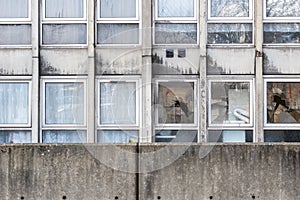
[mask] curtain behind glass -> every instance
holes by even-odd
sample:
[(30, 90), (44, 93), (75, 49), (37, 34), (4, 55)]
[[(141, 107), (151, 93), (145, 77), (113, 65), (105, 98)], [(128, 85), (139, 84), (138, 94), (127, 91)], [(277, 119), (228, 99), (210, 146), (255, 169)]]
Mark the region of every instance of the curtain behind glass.
[(101, 0), (100, 3), (100, 18), (135, 18), (136, 16), (136, 0)]
[(46, 83), (45, 110), (46, 124), (84, 124), (84, 83)]
[(16, 24), (12, 25), (2, 24), (4, 25), (0, 25), (0, 45), (30, 45), (31, 43), (31, 25), (23, 24)]
[(158, 0), (158, 17), (194, 17), (194, 0)]
[(0, 143), (30, 143), (31, 141), (31, 131), (17, 131), (13, 130), (13, 131), (6, 130), (4, 131), (0, 131)]
[(249, 0), (211, 0), (211, 17), (248, 17), (249, 15)]
[(29, 115), (29, 109), (28, 105), (29, 101), (29, 87), (28, 83), (0, 83), (0, 121), (1, 124), (27, 124), (29, 121), (28, 117)]
[(42, 140), (43, 143), (84, 143), (87, 141), (86, 132), (86, 131), (68, 130), (50, 130), (48, 131), (43, 131)]
[(45, 3), (45, 8), (46, 6), (45, 13), (46, 11), (45, 16), (48, 18), (81, 18), (84, 16), (83, 5), (83, 0), (46, 0)]
[(101, 131), (98, 131), (98, 142), (101, 143), (122, 143), (137, 142), (138, 140), (138, 131), (134, 131), (124, 130), (125, 131), (119, 130), (105, 130)]
[(116, 83), (101, 83), (100, 86), (100, 124), (136, 124), (136, 83), (132, 82), (118, 82)]
[(27, 18), (28, 16), (28, 0), (0, 0), (0, 18)]

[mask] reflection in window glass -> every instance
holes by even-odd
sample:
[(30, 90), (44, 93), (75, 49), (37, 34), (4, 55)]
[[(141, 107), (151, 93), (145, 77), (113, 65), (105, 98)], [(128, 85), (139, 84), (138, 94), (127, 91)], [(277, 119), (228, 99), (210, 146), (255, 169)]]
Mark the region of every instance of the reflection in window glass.
[(194, 15), (194, 0), (171, 0), (173, 1), (167, 0), (158, 0), (158, 17), (193, 17)]
[(87, 35), (86, 24), (44, 24), (43, 27), (43, 44), (86, 44), (87, 42)]
[(108, 24), (104, 23), (106, 24), (98, 24), (98, 28), (97, 41), (98, 44), (138, 44), (139, 42), (139, 25), (137, 24)]
[(210, 91), (211, 94), (210, 99), (210, 120), (211, 124), (250, 124), (250, 82), (211, 82), (211, 86)]
[(211, 17), (249, 17), (249, 0), (211, 0)]
[(284, 0), (286, 1), (278, 0), (266, 0), (266, 16), (269, 17), (299, 17), (300, 15), (300, 1), (298, 0)]
[(29, 114), (29, 84), (27, 83), (0, 83), (0, 111), (1, 109), (0, 116), (0, 124), (28, 124), (29, 122), (29, 118), (28, 120)]
[(45, 115), (46, 119), (45, 120), (46, 124), (84, 124), (84, 95), (85, 97), (84, 88), (84, 83), (46, 83), (45, 90)]
[(136, 1), (138, 0), (100, 0), (100, 18), (135, 18), (136, 16)]
[(268, 82), (267, 85), (267, 123), (300, 123), (300, 82)]
[(300, 130), (267, 130), (265, 131), (264, 132), (264, 142), (300, 142)]
[(11, 130), (13, 131), (7, 130), (1, 130), (0, 133), (0, 143), (31, 143), (31, 131), (25, 131)]
[(161, 124), (169, 123), (173, 124), (188, 123), (194, 123), (194, 108), (195, 104), (194, 89), (195, 87), (194, 82), (188, 82), (170, 81), (168, 82), (160, 82), (158, 85), (158, 104), (161, 105), (157, 108), (158, 110), (158, 123)]
[(138, 131), (126, 130), (100, 130), (102, 131), (98, 131), (98, 142), (101, 143), (134, 143), (138, 142)]
[(43, 143), (83, 143), (87, 142), (86, 131), (72, 130), (46, 130), (48, 131), (43, 131), (42, 135), (42, 139)]
[(84, 14), (83, 9), (83, 0), (45, 0), (45, 16), (48, 18), (82, 18)]
[(28, 0), (0, 0), (0, 18), (28, 18)]
[(197, 131), (191, 130), (159, 130), (161, 131), (156, 131), (155, 136), (155, 142), (197, 142)]
[(100, 124), (137, 124), (136, 117), (136, 82), (101, 82), (100, 85)]
[(209, 23), (211, 24), (207, 24), (208, 37), (207, 39), (209, 44), (247, 44), (252, 43), (252, 24), (230, 24), (221, 23), (223, 24)]
[(13, 24), (15, 25), (9, 24), (1, 24), (0, 27), (0, 45), (30, 45), (31, 43), (31, 25), (23, 24)]
[(196, 44), (197, 42), (197, 24), (179, 24), (174, 23), (170, 24), (155, 24), (155, 43), (158, 44)]
[(208, 133), (208, 142), (253, 142), (253, 131), (251, 130), (209, 130)]
[(300, 23), (265, 23), (264, 26), (264, 43), (300, 43)]

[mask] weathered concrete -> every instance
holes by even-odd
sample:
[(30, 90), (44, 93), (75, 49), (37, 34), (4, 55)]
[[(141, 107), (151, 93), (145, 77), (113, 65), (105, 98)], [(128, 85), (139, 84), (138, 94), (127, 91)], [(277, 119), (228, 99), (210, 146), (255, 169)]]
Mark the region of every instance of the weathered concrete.
[[(300, 196), (300, 144), (291, 143), (287, 144), (210, 144), (206, 143), (189, 145), (179, 144), (142, 144), (139, 149), (135, 144), (119, 145), (78, 144), (62, 145), (48, 145), (44, 144), (26, 145), (0, 145), (0, 195), (3, 200), (19, 199), (46, 200), (70, 199), (75, 200), (103, 200), (116, 199), (133, 200), (137, 199), (148, 200), (160, 199), (165, 200), (204, 200), (208, 199), (227, 200), (245, 200), (250, 199), (275, 200), (298, 200)], [(140, 151), (140, 157), (126, 157), (126, 152), (133, 153)], [(138, 175), (134, 173), (126, 173), (127, 170), (132, 172), (133, 168), (138, 167), (143, 173)], [(119, 167), (110, 167), (100, 160), (106, 159), (110, 165)], [(167, 166), (162, 165), (170, 158), (172, 162)], [(179, 158), (172, 161), (172, 156), (178, 154)], [(150, 152), (154, 152), (153, 156), (145, 157)], [(180, 150), (188, 148), (183, 154)], [(114, 151), (115, 147), (122, 151)], [(119, 171), (115, 168), (121, 169), (126, 172)]]

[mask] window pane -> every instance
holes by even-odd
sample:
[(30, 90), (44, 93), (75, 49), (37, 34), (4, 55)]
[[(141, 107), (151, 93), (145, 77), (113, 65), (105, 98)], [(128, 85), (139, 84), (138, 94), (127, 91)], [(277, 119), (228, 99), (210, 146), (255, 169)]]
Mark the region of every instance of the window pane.
[(264, 132), (264, 142), (300, 142), (300, 130), (267, 130), (265, 131)]
[(13, 131), (7, 130), (1, 130), (0, 133), (0, 143), (31, 143), (31, 131), (25, 131), (11, 130)]
[(125, 143), (138, 142), (138, 131), (126, 130), (100, 130), (102, 131), (98, 131), (98, 142), (101, 143)]
[(45, 0), (45, 16), (48, 18), (83, 18), (84, 14), (83, 0)]
[(29, 123), (29, 106), (28, 108), (29, 100), (29, 84), (27, 83), (0, 83), (0, 111), (1, 109), (0, 116), (0, 124), (25, 124)]
[(136, 16), (136, 0), (101, 0), (100, 3), (100, 17), (103, 18), (135, 18)]
[(108, 82), (106, 83), (100, 83), (100, 124), (136, 124), (136, 95), (136, 82)]
[(195, 104), (194, 89), (195, 87), (194, 82), (185, 82), (172, 81), (168, 82), (160, 82), (158, 86), (158, 105), (159, 103), (158, 110), (158, 123), (162, 124), (169, 123), (176, 124), (185, 123), (183, 124), (190, 123), (194, 123), (194, 108)]
[(0, 18), (28, 18), (28, 0), (0, 0)]
[(300, 82), (268, 82), (267, 85), (267, 123), (300, 123)]
[(84, 88), (84, 83), (46, 83), (45, 94), (45, 115), (46, 119), (45, 120), (46, 124), (84, 124), (84, 95), (85, 97)]
[(209, 24), (207, 25), (208, 37), (207, 35), (208, 44), (247, 44), (252, 43), (252, 24), (226, 24), (222, 23), (224, 24)]
[(249, 17), (249, 0), (211, 0), (211, 17)]
[(194, 0), (158, 0), (158, 17), (194, 17)]
[(299, 17), (300, 15), (300, 1), (298, 0), (284, 0), (286, 1), (278, 0), (266, 0), (266, 16), (269, 17)]
[(211, 92), (210, 102), (211, 124), (250, 124), (250, 82), (212, 82), (210, 90)]
[(43, 44), (86, 44), (87, 42), (87, 35), (86, 24), (44, 24), (43, 27)]
[(267, 23), (265, 24), (264, 25), (264, 43), (300, 43), (300, 23)]
[(161, 131), (156, 131), (155, 138), (155, 142), (197, 142), (197, 131), (189, 130), (159, 130)]
[(208, 142), (253, 142), (253, 131), (251, 130), (209, 130), (208, 133)]
[(139, 42), (139, 25), (137, 24), (98, 24), (98, 28), (97, 41), (98, 44), (138, 44)]
[(6, 25), (2, 24), (4, 25), (0, 25), (0, 45), (30, 45), (31, 43), (31, 27), (30, 25), (20, 24), (10, 25)]
[(197, 24), (155, 24), (155, 43), (158, 44), (197, 44)]
[(83, 143), (87, 142), (86, 131), (70, 130), (51, 130), (47, 131), (43, 131), (42, 136), (43, 143)]

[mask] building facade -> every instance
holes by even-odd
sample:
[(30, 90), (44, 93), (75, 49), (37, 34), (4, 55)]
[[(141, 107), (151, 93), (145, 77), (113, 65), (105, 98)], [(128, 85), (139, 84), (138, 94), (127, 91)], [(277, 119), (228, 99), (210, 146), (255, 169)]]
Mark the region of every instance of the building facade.
[(0, 107), (0, 143), (94, 143), (143, 142), (300, 142), (300, 3), (296, 0), (285, 1), (275, 0), (256, 1), (252, 0), (154, 0), (150, 1), (134, 0), (22, 0), (0, 1)]

